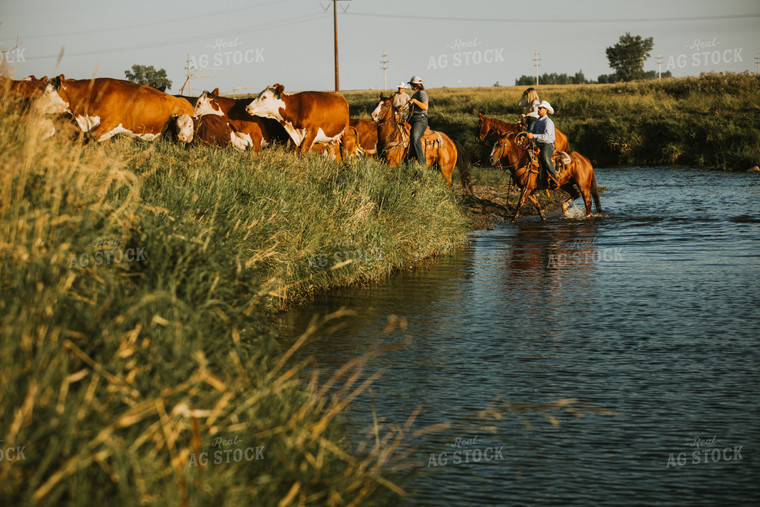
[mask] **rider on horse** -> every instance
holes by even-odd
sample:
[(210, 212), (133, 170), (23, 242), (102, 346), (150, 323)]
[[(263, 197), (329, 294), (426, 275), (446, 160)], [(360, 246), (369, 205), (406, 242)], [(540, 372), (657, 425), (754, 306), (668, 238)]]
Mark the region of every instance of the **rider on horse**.
[(527, 126), (526, 130), (531, 131), (532, 127), (538, 119), (539, 117), (537, 110), (538, 105), (540, 102), (537, 92), (533, 86), (525, 90), (518, 104), (518, 106), (525, 108), (525, 113), (520, 116), (523, 119)]
[(403, 117), (406, 118), (406, 111), (404, 111), (410, 99), (409, 95), (405, 91), (406, 87), (406, 83), (400, 82), (398, 85), (398, 90), (391, 95), (392, 106), (396, 110), (403, 111)]
[(554, 124), (547, 114), (555, 112), (549, 103), (545, 100), (538, 105), (538, 110), (539, 118), (533, 126), (527, 136), (529, 139), (533, 139), (540, 148), (539, 162), (541, 167), (549, 177), (548, 188), (551, 190), (557, 189), (559, 182), (552, 159), (552, 156), (555, 150), (554, 144), (555, 138), (555, 129)]
[[(410, 107), (409, 123), (411, 124), (411, 144), (417, 161), (424, 167), (427, 165), (425, 155), (422, 148), (421, 140), (428, 126), (428, 96), (423, 86), (421, 77), (417, 76), (413, 76), (409, 83), (415, 92), (412, 96), (408, 103)], [(413, 151), (410, 148), (409, 153)]]

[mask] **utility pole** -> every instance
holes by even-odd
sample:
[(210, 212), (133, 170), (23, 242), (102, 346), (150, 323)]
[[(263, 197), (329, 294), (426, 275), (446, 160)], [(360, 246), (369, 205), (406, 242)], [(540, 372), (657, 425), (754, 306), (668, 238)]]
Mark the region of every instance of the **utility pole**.
[[(349, 1), (351, 0), (333, 0), (333, 12), (334, 34), (334, 47), (335, 87), (335, 91), (340, 91), (339, 80), (339, 68), (338, 45), (338, 38), (337, 15), (337, 1)], [(343, 12), (347, 11), (348, 7), (346, 7)]]
[(760, 53), (758, 53), (755, 58), (756, 64), (756, 75), (760, 75)]
[(658, 81), (661, 81), (661, 71), (662, 55), (660, 54), (659, 53), (657, 57), (658, 69)]
[(383, 90), (387, 90), (388, 89), (387, 84), (387, 69), (388, 69), (387, 65), (389, 62), (386, 51), (384, 50), (383, 52), (382, 59), (380, 62), (382, 65), (381, 69), (382, 67), (384, 78), (384, 85)]
[[(188, 95), (191, 94), (191, 87), (190, 83), (191, 79), (191, 68), (190, 55), (188, 54), (187, 53), (186, 68), (187, 71), (185, 84), (187, 85), (188, 89)], [(184, 88), (184, 84), (180, 92), (181, 95), (185, 95)]]
[(539, 57), (539, 53), (537, 49), (536, 48), (534, 56), (534, 60), (536, 71), (536, 86), (538, 86), (539, 82), (539, 74), (538, 67), (539, 69), (541, 59)]

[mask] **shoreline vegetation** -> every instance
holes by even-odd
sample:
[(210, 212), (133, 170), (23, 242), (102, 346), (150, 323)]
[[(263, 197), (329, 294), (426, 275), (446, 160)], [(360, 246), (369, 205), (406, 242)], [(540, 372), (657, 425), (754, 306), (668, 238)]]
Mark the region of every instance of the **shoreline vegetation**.
[[(258, 155), (207, 148), (186, 149), (166, 142), (137, 143), (121, 138), (102, 145), (85, 145), (62, 138), (40, 140), (39, 127), (6, 103), (0, 106), (0, 311), (2, 334), (0, 345), (0, 499), (15, 504), (287, 505), (291, 503), (356, 504), (381, 494), (403, 494), (393, 480), (404, 465), (403, 440), (410, 435), (410, 426), (377, 425), (364, 446), (356, 448), (339, 423), (350, 402), (372, 385), (362, 370), (367, 358), (358, 358), (328, 377), (303, 379), (304, 363), (291, 364), (295, 348), (352, 316), (350, 309), (316, 319), (294, 345), (280, 341), (272, 324), (277, 310), (308, 301), (314, 294), (343, 285), (369, 283), (465, 245), (467, 230), (484, 227), (495, 217), (509, 216), (503, 198), (509, 175), (477, 167), (473, 174), (480, 193), (470, 198), (445, 186), (437, 172), (407, 165), (391, 168), (363, 158), (339, 165), (315, 154), (297, 158), (282, 148), (265, 149)], [(521, 88), (485, 90), (452, 90), (432, 94), (432, 125), (460, 140), (477, 161), (480, 146), (473, 142), (477, 112), (497, 116), (517, 101)], [(563, 112), (599, 107), (593, 93), (548, 86), (544, 94), (555, 106), (558, 126), (567, 128), (573, 147), (576, 132), (591, 132), (602, 120), (623, 128), (611, 119), (564, 124)], [(736, 104), (757, 96), (756, 77), (739, 76), (740, 87), (725, 85), (726, 94), (705, 97), (705, 107), (740, 109)], [(662, 108), (663, 97), (636, 91), (636, 83), (621, 93), (616, 85), (603, 85), (610, 107), (652, 102), (649, 110)], [(354, 116), (368, 116), (378, 92), (346, 92)], [(388, 329), (403, 347), (403, 322), (393, 321)], [(726, 127), (726, 117), (694, 113), (702, 119)], [(757, 130), (747, 127), (740, 142), (756, 140)], [(757, 118), (757, 106), (745, 106), (746, 119)], [(683, 97), (693, 97), (693, 81), (688, 81)], [(555, 410), (571, 408), (571, 402), (556, 402)]]

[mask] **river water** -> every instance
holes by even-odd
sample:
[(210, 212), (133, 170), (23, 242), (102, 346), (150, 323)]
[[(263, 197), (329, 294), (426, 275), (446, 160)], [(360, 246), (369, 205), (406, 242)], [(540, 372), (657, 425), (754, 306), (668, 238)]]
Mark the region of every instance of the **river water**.
[[(421, 409), (406, 435), (414, 450), (399, 461), (408, 467), (402, 482), (409, 505), (609, 505), (638, 504), (681, 505), (759, 505), (760, 491), (760, 175), (721, 173), (669, 168), (597, 169), (604, 214), (570, 219), (550, 213), (546, 222), (532, 216), (472, 234), (468, 248), (414, 272), (400, 274), (369, 288), (348, 288), (320, 298), (311, 306), (285, 315), (284, 326), (295, 337), (315, 314), (326, 314), (345, 306), (359, 312), (343, 329), (304, 347), (301, 355), (313, 355), (315, 368), (325, 376), (350, 359), (410, 336), (410, 345), (369, 360), (364, 376), (383, 370), (383, 375), (353, 403), (346, 422), (357, 442), (372, 426), (374, 410), (382, 424), (402, 426), (421, 403)], [(451, 428), (423, 436), (411, 436), (414, 431), (447, 421)], [(383, 332), (391, 315), (405, 318), (407, 329)], [(486, 419), (481, 411), (490, 405), (494, 409)], [(546, 406), (564, 399), (568, 406)]]

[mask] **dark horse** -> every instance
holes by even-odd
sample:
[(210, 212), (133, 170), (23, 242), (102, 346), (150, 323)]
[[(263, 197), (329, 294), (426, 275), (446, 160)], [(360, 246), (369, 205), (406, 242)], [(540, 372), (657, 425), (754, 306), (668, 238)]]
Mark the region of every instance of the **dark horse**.
[[(378, 123), (378, 154), (380, 159), (393, 166), (400, 164), (405, 158), (409, 147), (410, 125), (401, 119), (400, 113), (393, 108), (390, 98), (386, 98), (381, 93), (379, 102), (372, 114), (372, 119)], [(444, 133), (428, 130), (421, 141), (426, 159), (426, 167), (437, 165), (448, 185), (452, 186), (452, 174), (455, 167), (459, 167), (463, 185), (469, 181), (469, 164), (457, 165), (458, 151), (454, 141)]]
[[(523, 130), (522, 123), (518, 121), (514, 123), (510, 123), (491, 117), (486, 117), (479, 113), (479, 120), (477, 126), (478, 133), (477, 137), (477, 141), (485, 143), (489, 134), (494, 134), (498, 137), (502, 137), (508, 133), (518, 133)], [(569, 145), (566, 135), (555, 127), (555, 150), (569, 152)]]
[[(512, 221), (515, 222), (527, 198), (536, 206), (542, 219), (546, 220), (544, 213), (535, 194), (537, 190), (546, 189), (545, 185), (539, 184), (539, 167), (530, 142), (523, 133), (519, 134), (508, 133), (497, 140), (491, 154), (491, 165), (496, 166), (502, 166), (505, 160), (514, 181), (521, 190), (519, 202)], [(560, 188), (571, 196), (562, 204), (563, 215), (567, 215), (567, 207), (575, 199), (582, 196), (586, 209), (586, 217), (591, 214), (591, 196), (598, 212), (602, 213), (594, 170), (589, 160), (578, 152), (569, 152), (569, 162), (561, 164), (562, 168), (558, 172)]]

